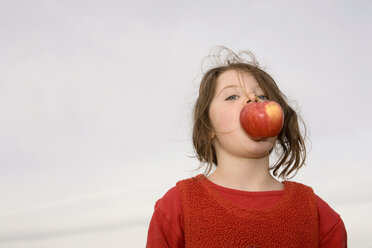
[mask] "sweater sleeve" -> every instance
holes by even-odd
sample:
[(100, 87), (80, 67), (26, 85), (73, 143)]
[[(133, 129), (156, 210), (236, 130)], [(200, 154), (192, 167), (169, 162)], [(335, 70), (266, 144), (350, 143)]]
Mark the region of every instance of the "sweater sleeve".
[(184, 248), (184, 242), (182, 209), (180, 198), (177, 188), (175, 187), (170, 189), (164, 196), (157, 201), (154, 208), (154, 212), (149, 225), (147, 241), (146, 248)]
[(319, 220), (319, 228), (320, 226), (319, 235), (319, 247), (321, 248), (332, 247), (347, 248), (347, 234), (345, 226), (339, 214), (332, 209), (325, 201), (318, 196), (317, 196), (317, 201)]

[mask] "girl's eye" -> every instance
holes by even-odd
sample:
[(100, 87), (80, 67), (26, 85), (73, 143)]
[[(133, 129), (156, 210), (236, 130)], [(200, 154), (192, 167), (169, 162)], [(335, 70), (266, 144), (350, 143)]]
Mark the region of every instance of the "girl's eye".
[[(229, 100), (234, 100), (238, 98), (240, 96), (234, 95), (232, 95), (230, 96), (224, 100), (228, 100), (231, 101)], [(265, 95), (261, 95), (256, 97), (260, 98), (258, 99), (265, 100), (269, 100), (267, 96)], [(236, 97), (237, 97), (237, 98), (233, 98)]]
[(269, 100), (267, 96), (265, 95), (261, 95), (257, 97), (261, 99), (264, 100)]
[(239, 97), (236, 95), (232, 95), (225, 99), (226, 100), (235, 100), (231, 97), (236, 97), (234, 96)]

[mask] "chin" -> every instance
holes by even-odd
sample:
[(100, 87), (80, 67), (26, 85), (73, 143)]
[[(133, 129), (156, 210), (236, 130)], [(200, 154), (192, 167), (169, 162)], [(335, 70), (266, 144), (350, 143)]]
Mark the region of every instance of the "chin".
[(251, 146), (250, 144), (250, 146), (246, 148), (247, 153), (255, 157), (259, 157), (268, 156), (270, 152), (270, 150), (274, 147), (275, 141), (275, 139), (269, 138), (270, 139), (266, 139), (258, 141), (253, 141)]
[(277, 138), (277, 135), (276, 137), (272, 137), (264, 138), (256, 140), (251, 139), (252, 141), (257, 142), (269, 142), (274, 144)]
[(246, 157), (255, 158), (261, 158), (269, 156), (269, 154), (270, 150), (260, 151), (253, 151), (251, 150), (248, 152), (247, 153), (248, 156)]

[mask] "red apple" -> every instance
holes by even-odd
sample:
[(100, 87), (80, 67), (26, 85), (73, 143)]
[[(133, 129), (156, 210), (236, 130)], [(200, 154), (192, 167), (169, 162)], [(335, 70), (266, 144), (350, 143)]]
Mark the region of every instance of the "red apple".
[(252, 102), (247, 104), (242, 110), (240, 114), (240, 122), (243, 128), (250, 137), (256, 140), (277, 136), (280, 132), (283, 126), (284, 120), (284, 115), (283, 110), (277, 102), (273, 101), (265, 101), (263, 102)]

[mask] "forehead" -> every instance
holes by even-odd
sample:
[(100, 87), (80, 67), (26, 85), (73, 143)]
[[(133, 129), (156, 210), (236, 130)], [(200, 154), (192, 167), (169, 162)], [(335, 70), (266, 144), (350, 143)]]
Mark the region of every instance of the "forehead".
[(217, 79), (217, 83), (216, 87), (217, 91), (218, 91), (229, 85), (237, 85), (244, 88), (249, 88), (251, 89), (260, 88), (260, 87), (254, 76), (247, 72), (243, 72), (235, 70), (228, 70), (219, 75)]

